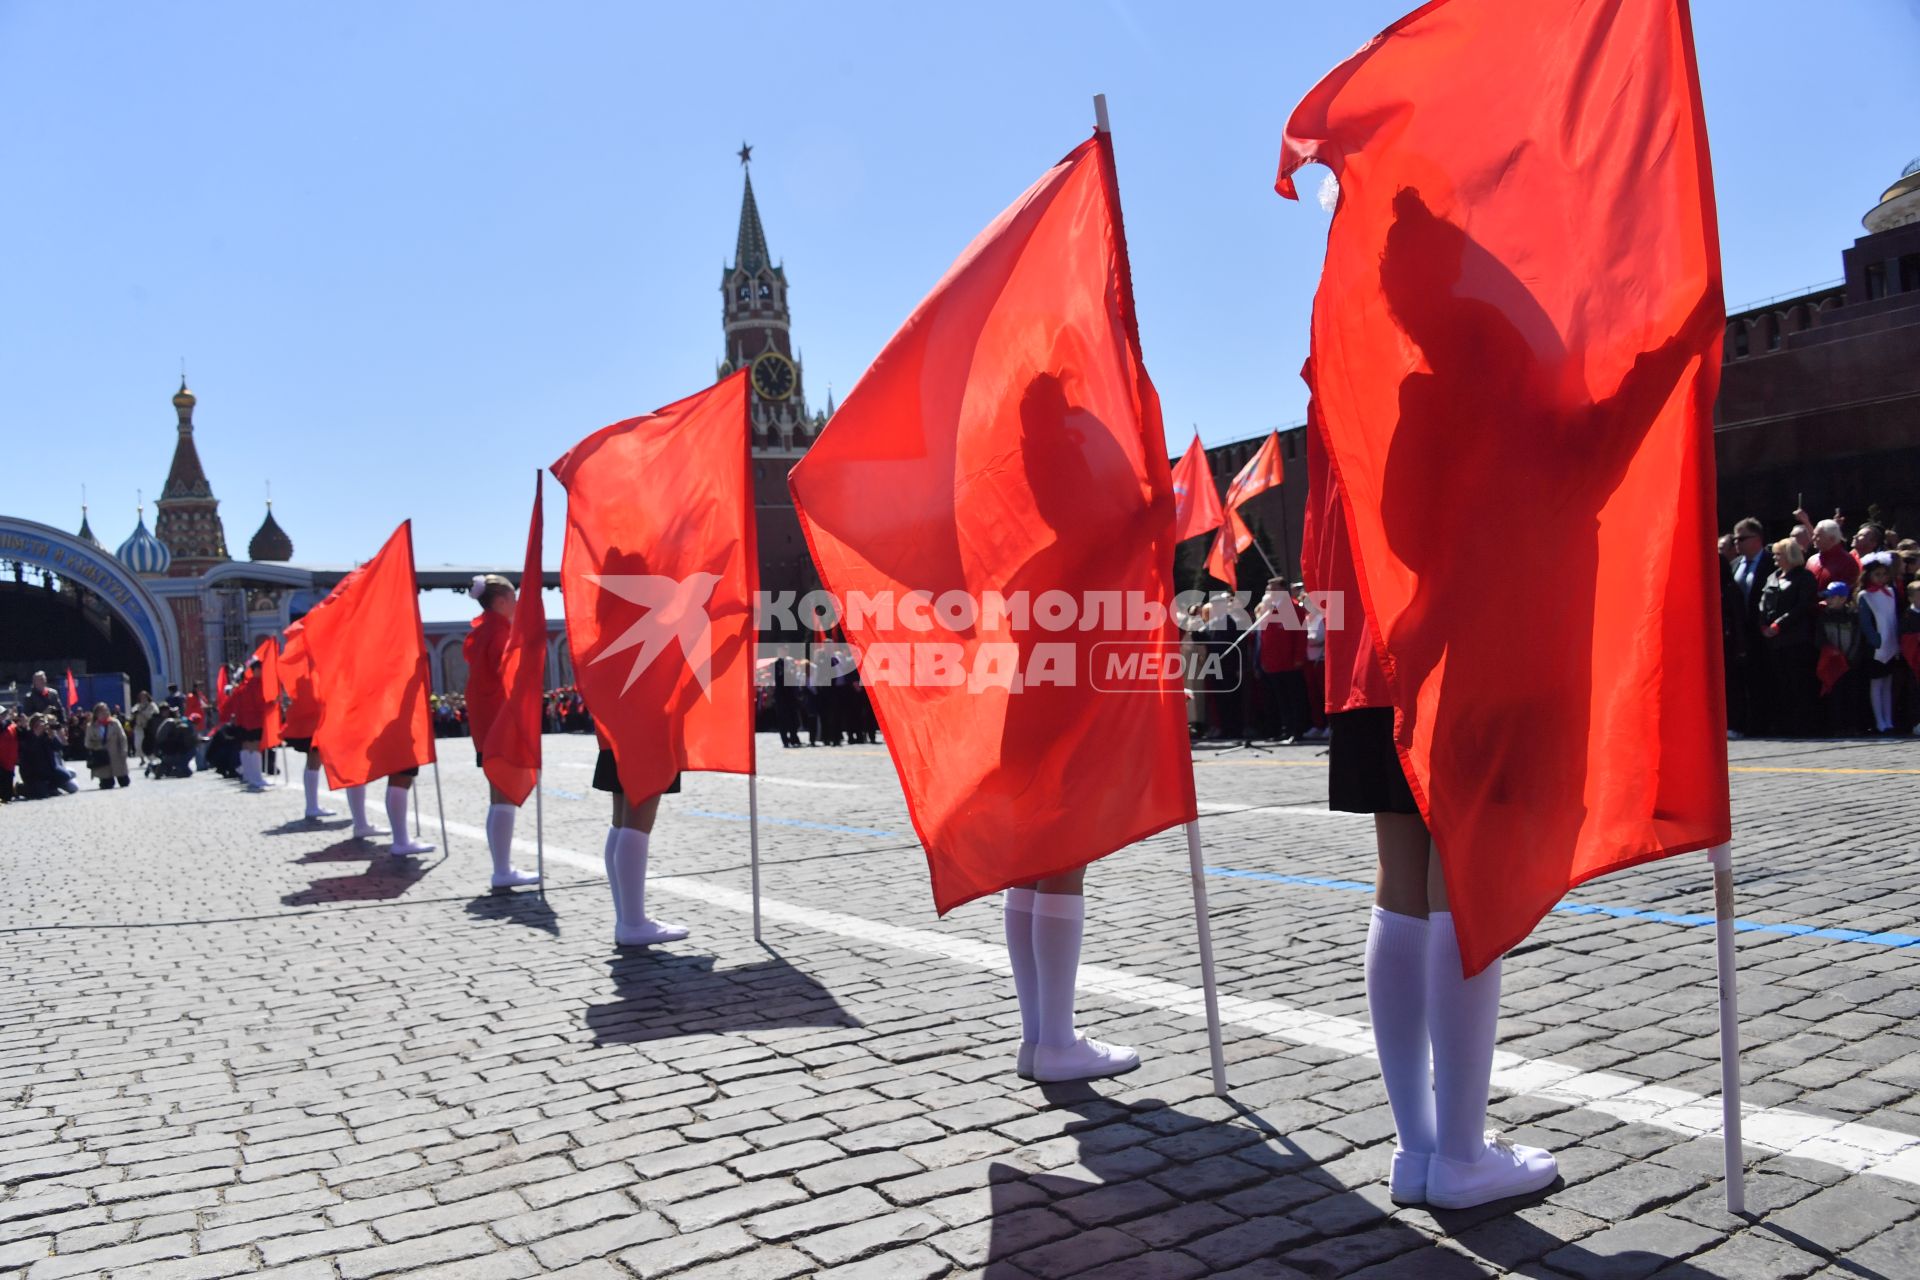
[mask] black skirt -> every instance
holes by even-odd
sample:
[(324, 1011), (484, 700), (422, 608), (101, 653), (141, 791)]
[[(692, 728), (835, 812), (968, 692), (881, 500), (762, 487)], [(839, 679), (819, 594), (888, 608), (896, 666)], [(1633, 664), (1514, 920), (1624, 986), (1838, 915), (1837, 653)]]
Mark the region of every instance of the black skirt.
[[(591, 785), (596, 790), (618, 794), (622, 792), (617, 772), (617, 767), (613, 753), (609, 749), (601, 748), (598, 753)], [(680, 775), (676, 774), (672, 781), (662, 794), (677, 794), (681, 791)]]
[(1393, 708), (1362, 708), (1330, 715), (1329, 808), (1335, 811), (1358, 813), (1391, 813), (1415, 815), (1419, 812), (1393, 742)]
[(311, 737), (289, 737), (283, 740), (287, 746), (303, 754), (310, 753), (312, 749)]

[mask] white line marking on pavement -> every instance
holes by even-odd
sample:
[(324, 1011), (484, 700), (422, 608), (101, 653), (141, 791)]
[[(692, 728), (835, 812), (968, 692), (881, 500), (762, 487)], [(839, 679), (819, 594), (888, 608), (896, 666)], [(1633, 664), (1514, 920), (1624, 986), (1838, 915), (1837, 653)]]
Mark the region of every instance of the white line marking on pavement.
[(1201, 814), (1215, 816), (1229, 816), (1239, 814), (1269, 814), (1350, 821), (1370, 821), (1372, 815), (1331, 810), (1327, 808), (1310, 806), (1252, 805), (1243, 805), (1200, 802), (1197, 809)]
[(760, 783), (815, 789), (851, 790), (866, 789), (865, 784), (825, 781), (765, 774), (759, 774), (757, 779)]
[[(1722, 1123), (1720, 1099), (1606, 1072), (1586, 1071), (1544, 1058), (1529, 1058), (1503, 1051), (1496, 1053), (1492, 1083), (1495, 1090), (1571, 1103), (1629, 1122), (1645, 1123), (1691, 1137), (1718, 1134)], [(1745, 1106), (1744, 1138), (1748, 1146), (1920, 1185), (1920, 1137), (1784, 1108)], [(852, 939), (884, 945), (995, 972), (1010, 972), (1003, 946), (761, 898), (762, 917)], [(1222, 1022), (1279, 1039), (1359, 1057), (1375, 1057), (1371, 1028), (1361, 1021), (1299, 1009), (1273, 1001), (1238, 997), (1223, 991), (1219, 997)], [(1205, 1020), (1202, 990), (1105, 966), (1083, 965), (1079, 971), (1079, 990)], [(753, 910), (751, 894), (711, 883), (677, 879), (652, 880), (652, 889), (745, 915)], [(549, 843), (546, 857), (602, 876), (603, 860)], [(448, 831), (485, 842), (485, 829), (449, 821)], [(533, 853), (533, 842), (515, 839), (516, 850)]]

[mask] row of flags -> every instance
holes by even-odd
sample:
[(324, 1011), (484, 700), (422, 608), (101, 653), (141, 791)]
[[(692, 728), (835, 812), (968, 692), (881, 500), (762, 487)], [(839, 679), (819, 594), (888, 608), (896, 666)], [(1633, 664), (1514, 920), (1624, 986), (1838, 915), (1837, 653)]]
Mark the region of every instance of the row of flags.
[[(1710, 175), (1686, 10), (1680, 0), (1581, 2), (1544, 25), (1528, 0), (1438, 0), (1385, 31), (1314, 87), (1287, 122), (1278, 191), (1309, 161), (1332, 168), (1339, 187), (1312, 327), (1310, 430), (1325, 454), (1377, 659), (1391, 690), (1397, 749), (1444, 866), (1467, 971), (1474, 973), (1527, 933), (1570, 887), (1611, 869), (1728, 840), (1724, 712), (1714, 616), (1711, 422), (1722, 314)], [(1084, 662), (1104, 642), (1178, 642), (1170, 601), (1175, 543), (1212, 531), (1209, 570), (1227, 583), (1252, 537), (1238, 509), (1282, 480), (1278, 435), (1269, 438), (1217, 499), (1199, 442), (1170, 470), (1158, 400), (1140, 349), (1111, 135), (1096, 129), (980, 233), (889, 342), (788, 479), (814, 564), (833, 595), (1117, 593), (1160, 604), (1163, 620), (1146, 636), (1112, 619), (1045, 636)], [(658, 794), (681, 769), (752, 773), (755, 563), (747, 385), (741, 375), (587, 437), (550, 468), (569, 496), (562, 578), (576, 679), (632, 795)], [(1183, 692), (1177, 674), (1123, 697), (1089, 687), (872, 682), (867, 687), (928, 858), (938, 910), (1086, 863), (1197, 815)], [(278, 678), (311, 680), (322, 708), (315, 737), (336, 787), (432, 758), (426, 656), (413, 586), (410, 530), (407, 525), (291, 632)], [(522, 799), (539, 767), (540, 497), (537, 488), (506, 683), (509, 704), (482, 750), (494, 784)], [(939, 641), (968, 660), (1004, 645), (1025, 657), (1037, 641), (1001, 620), (932, 618), (932, 629), (869, 613), (842, 622), (856, 649)], [(1504, 583), (1520, 624), (1488, 625), (1485, 596)]]

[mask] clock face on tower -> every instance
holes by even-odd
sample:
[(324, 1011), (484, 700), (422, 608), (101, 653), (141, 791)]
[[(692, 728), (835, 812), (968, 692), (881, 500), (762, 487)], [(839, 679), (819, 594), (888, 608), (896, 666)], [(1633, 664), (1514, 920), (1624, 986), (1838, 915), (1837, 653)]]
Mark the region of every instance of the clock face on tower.
[(791, 395), (795, 388), (797, 380), (797, 373), (792, 363), (780, 353), (770, 351), (761, 355), (754, 361), (751, 378), (754, 389), (763, 400), (774, 402), (783, 401)]

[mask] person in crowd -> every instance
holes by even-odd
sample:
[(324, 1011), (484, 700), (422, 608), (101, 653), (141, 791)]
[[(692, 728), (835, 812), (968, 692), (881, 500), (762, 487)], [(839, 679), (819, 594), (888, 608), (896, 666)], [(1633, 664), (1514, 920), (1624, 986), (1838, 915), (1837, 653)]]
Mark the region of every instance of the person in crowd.
[(1268, 581), (1266, 593), (1256, 610), (1254, 643), (1256, 651), (1253, 664), (1263, 689), (1272, 738), (1292, 744), (1305, 741), (1310, 725), (1306, 684), (1307, 639), (1304, 621), (1284, 580), (1277, 577)]
[[(1812, 536), (1816, 553), (1806, 561), (1818, 587), (1824, 588), (1829, 582), (1838, 581), (1844, 583), (1850, 591), (1859, 576), (1860, 565), (1857, 558), (1849, 548), (1838, 519), (1827, 519), (1814, 524)], [(1806, 513), (1796, 512), (1804, 521)]]
[(0, 803), (10, 803), (15, 797), (14, 775), (19, 762), (19, 739), (18, 716), (12, 709), (0, 708)]
[(1737, 736), (1762, 732), (1769, 720), (1766, 659), (1760, 640), (1760, 604), (1762, 592), (1773, 565), (1760, 520), (1749, 516), (1737, 522), (1731, 535), (1734, 553), (1729, 563), (1732, 591), (1725, 594), (1728, 714), (1730, 735)]
[(47, 714), (64, 715), (63, 704), (58, 692), (51, 687), (45, 671), (37, 671), (32, 674), (29, 690), (20, 697), (21, 710), (29, 716)]
[(37, 714), (30, 717), (30, 732), (21, 741), (21, 784), (26, 799), (48, 798), (60, 794), (75, 794), (78, 790), (78, 783), (66, 762), (64, 741), (52, 716), (48, 714)]
[(796, 748), (802, 745), (799, 738), (800, 711), (793, 660), (782, 651), (774, 658), (771, 671), (774, 720), (783, 748)]
[(1875, 521), (1865, 521), (1856, 530), (1851, 543), (1851, 548), (1856, 559), (1863, 562), (1867, 556), (1880, 552), (1885, 549), (1886, 529)]
[(1803, 737), (1811, 735), (1814, 716), (1816, 643), (1817, 585), (1798, 543), (1790, 537), (1773, 544), (1774, 569), (1761, 590), (1760, 631), (1765, 649), (1766, 673), (1775, 706), (1769, 729), (1778, 736)]
[(177, 714), (184, 715), (186, 710), (185, 701), (178, 684), (169, 684), (165, 701)]
[(1899, 652), (1899, 604), (1893, 589), (1893, 558), (1889, 552), (1874, 549), (1861, 557), (1862, 575), (1854, 598), (1860, 636), (1861, 660), (1867, 681), (1874, 733), (1884, 735), (1894, 732), (1893, 671)]
[(1906, 583), (1904, 594), (1908, 604), (1899, 617), (1900, 668), (1897, 682), (1900, 686), (1905, 710), (1903, 722), (1911, 726), (1911, 732), (1920, 736), (1920, 576)]
[(1326, 650), (1327, 618), (1313, 597), (1301, 592), (1306, 617), (1306, 661), (1305, 672), (1308, 691), (1310, 727), (1304, 737), (1310, 741), (1325, 741), (1330, 733), (1326, 709)]
[(84, 744), (89, 770), (101, 790), (130, 786), (127, 737), (119, 721), (113, 717), (107, 703), (99, 702), (95, 706), (85, 731)]
[(182, 701), (184, 713), (190, 722), (203, 730), (207, 723), (207, 701), (200, 686), (195, 685)]
[[(511, 583), (501, 575), (476, 575), (470, 591), (481, 608), (462, 644), (468, 670), (468, 683), (464, 701), (470, 720), (477, 767), (484, 765), (483, 746), (491, 726), (504, 708), (506, 692), (502, 675), (516, 607), (516, 593)], [(490, 805), (485, 826), (492, 865), (491, 888), (501, 890), (539, 883), (540, 875), (512, 866), (511, 847), (518, 808), (489, 780)]]
[(156, 718), (154, 732), (157, 763), (154, 769), (156, 777), (190, 777), (199, 746), (198, 734), (193, 724), (183, 715), (177, 714), (170, 703), (163, 707)]
[(245, 789), (252, 794), (267, 790), (262, 765), (262, 746), (267, 710), (261, 660), (253, 659), (247, 664), (244, 677), (229, 699), (228, 710), (238, 731), (239, 770)]
[(144, 764), (154, 752), (150, 732), (158, 707), (147, 690), (141, 690), (130, 717), (131, 727), (131, 739), (135, 753)]

